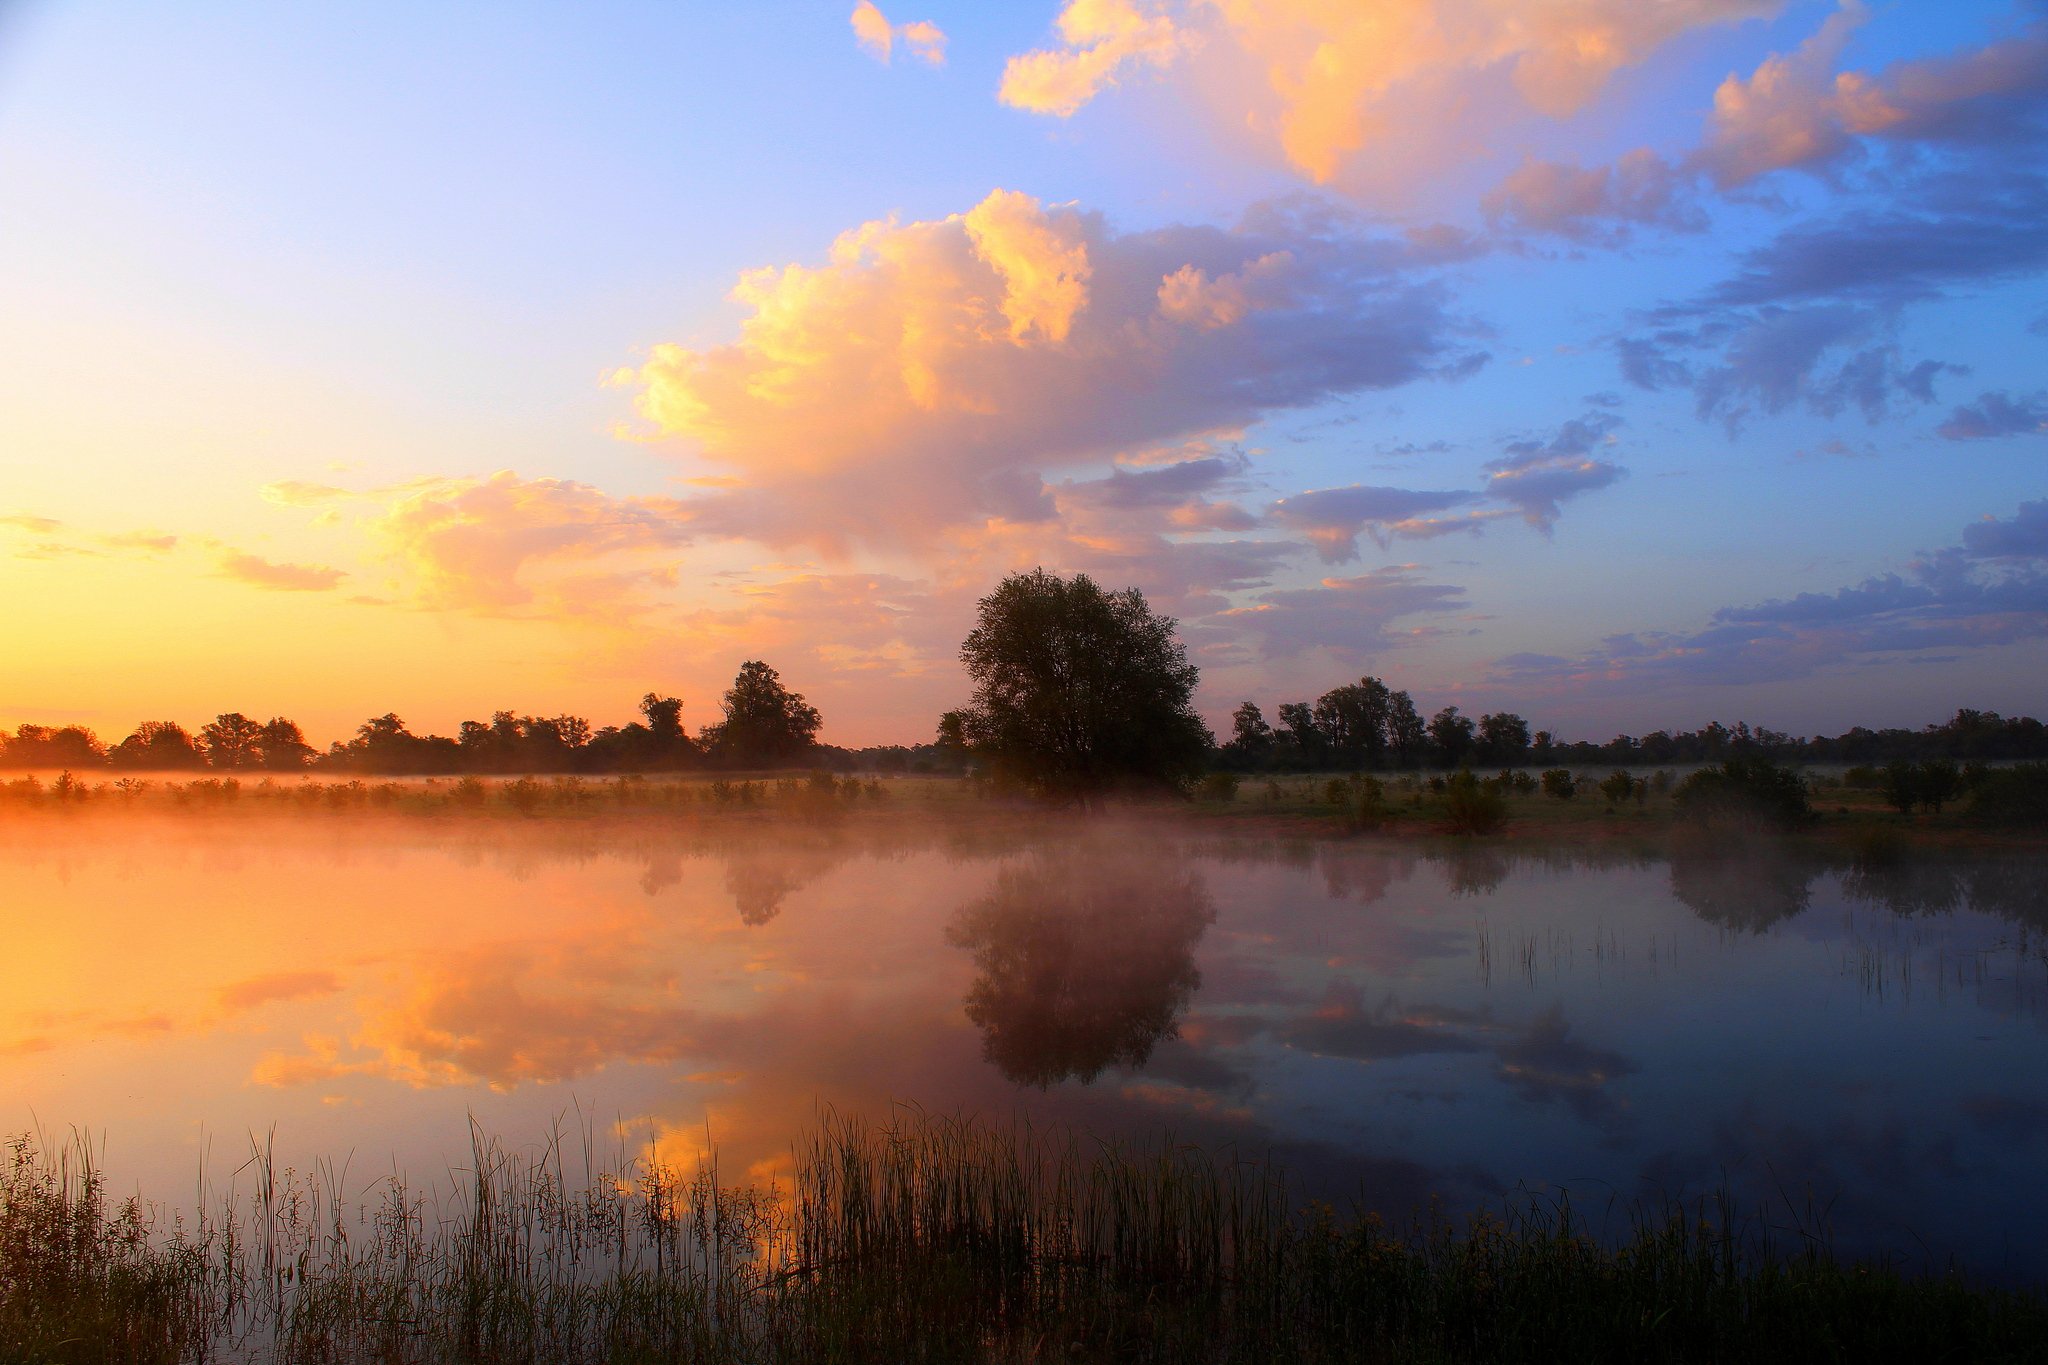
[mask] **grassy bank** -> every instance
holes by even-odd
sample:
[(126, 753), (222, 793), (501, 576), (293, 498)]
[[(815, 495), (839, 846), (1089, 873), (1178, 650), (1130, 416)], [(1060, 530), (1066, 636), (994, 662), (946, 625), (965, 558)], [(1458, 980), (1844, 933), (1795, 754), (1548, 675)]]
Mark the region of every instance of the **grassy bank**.
[(78, 1362), (270, 1358), (305, 1362), (972, 1361), (1685, 1361), (2034, 1358), (2048, 1328), (2048, 1300), (1834, 1261), (1820, 1242), (1797, 1236), (1773, 1246), (1766, 1224), (1715, 1206), (1661, 1209), (1618, 1239), (1595, 1240), (1564, 1203), (1538, 1202), (1467, 1222), (1388, 1230), (1376, 1218), (1294, 1206), (1277, 1172), (1167, 1143), (1142, 1151), (916, 1115), (885, 1131), (830, 1119), (797, 1144), (794, 1179), (779, 1189), (725, 1185), (710, 1166), (686, 1173), (643, 1162), (591, 1163), (561, 1139), (520, 1157), (483, 1140), (452, 1204), (388, 1179), (366, 1194), (274, 1172), (258, 1153), (256, 1192), (194, 1220), (167, 1224), (132, 1205), (112, 1207), (88, 1154), (19, 1142), (0, 1199), (0, 1362)]

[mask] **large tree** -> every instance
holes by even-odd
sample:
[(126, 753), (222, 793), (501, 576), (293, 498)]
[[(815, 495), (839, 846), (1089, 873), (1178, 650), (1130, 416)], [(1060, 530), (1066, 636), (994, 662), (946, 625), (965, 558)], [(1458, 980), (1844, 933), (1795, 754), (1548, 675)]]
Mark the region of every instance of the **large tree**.
[(745, 662), (723, 700), (724, 721), (703, 731), (703, 741), (722, 762), (737, 767), (770, 767), (790, 764), (808, 756), (816, 747), (816, 733), (821, 725), (820, 713), (800, 695), (785, 689), (776, 670), (762, 661)]
[(1004, 775), (1043, 795), (1072, 798), (1116, 787), (1179, 785), (1199, 772), (1214, 741), (1190, 703), (1199, 676), (1175, 633), (1173, 618), (1153, 614), (1137, 588), (1106, 592), (1084, 573), (1067, 580), (1040, 569), (1008, 577), (979, 603), (978, 624), (963, 644), (960, 656), (976, 688), (961, 715), (961, 727), (970, 749)]

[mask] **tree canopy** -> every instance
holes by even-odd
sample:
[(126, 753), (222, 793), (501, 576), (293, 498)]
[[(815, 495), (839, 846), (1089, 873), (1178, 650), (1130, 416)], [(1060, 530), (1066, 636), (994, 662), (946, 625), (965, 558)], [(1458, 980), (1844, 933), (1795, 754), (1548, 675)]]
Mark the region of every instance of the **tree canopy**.
[(1190, 702), (1199, 676), (1175, 633), (1174, 619), (1154, 614), (1136, 588), (1106, 592), (1084, 573), (1067, 580), (1040, 569), (1008, 577), (978, 604), (978, 624), (963, 643), (960, 657), (976, 687), (971, 702), (959, 712), (958, 729), (972, 752), (1005, 776), (1040, 794), (1073, 798), (1115, 787), (1178, 785), (1199, 773), (1214, 741)]
[[(784, 687), (776, 670), (762, 661), (746, 661), (723, 700), (724, 721), (703, 731), (702, 742), (721, 762), (738, 767), (769, 767), (787, 764), (804, 756), (816, 747), (815, 736), (822, 723), (820, 713), (800, 695)], [(651, 723), (662, 723), (658, 705), (647, 708)]]

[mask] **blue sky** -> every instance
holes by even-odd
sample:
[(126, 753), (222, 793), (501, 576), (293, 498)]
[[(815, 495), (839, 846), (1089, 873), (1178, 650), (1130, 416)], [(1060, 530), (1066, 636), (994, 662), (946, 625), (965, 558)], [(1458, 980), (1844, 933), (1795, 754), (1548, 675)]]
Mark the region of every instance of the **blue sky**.
[[(766, 657), (822, 707), (835, 741), (918, 740), (965, 689), (952, 657), (978, 597), (1006, 571), (1039, 563), (1139, 586), (1182, 621), (1216, 721), (1245, 696), (1271, 707), (1374, 672), (1433, 706), (1510, 707), (1566, 735), (1744, 718), (1797, 732), (1929, 721), (1962, 704), (2038, 713), (2048, 607), (2043, 355), (2048, 349), (2048, 12), (2029, 4), (1404, 0), (1366, 9), (1311, 0), (882, 5), (887, 62), (838, 5), (161, 6), (30, 1), (0, 14), (0, 584), (25, 647), (0, 664), (0, 722), (286, 712), (328, 738), (390, 708), (428, 729), (496, 708), (619, 720), (647, 687), (682, 692), (699, 724), (742, 658)], [(905, 25), (943, 32), (943, 63), (919, 56)]]

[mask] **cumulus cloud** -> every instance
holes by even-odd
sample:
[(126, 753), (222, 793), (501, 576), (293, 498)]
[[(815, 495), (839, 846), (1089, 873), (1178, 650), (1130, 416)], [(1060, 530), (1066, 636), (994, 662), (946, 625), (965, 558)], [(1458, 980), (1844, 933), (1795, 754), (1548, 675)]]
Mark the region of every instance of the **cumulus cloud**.
[(1960, 544), (1921, 556), (1906, 572), (1880, 574), (1830, 593), (1809, 593), (1716, 611), (1709, 626), (1694, 632), (1629, 632), (1611, 636), (1595, 651), (1576, 657), (1520, 653), (1495, 662), (1496, 679), (1521, 685), (1627, 690), (1692, 683), (1749, 683), (1806, 677), (1863, 658), (1983, 649), (2048, 636), (2048, 500), (2022, 504), (2010, 519), (1989, 518), (1964, 529)]
[(2038, 392), (2030, 396), (2013, 397), (1999, 391), (1986, 391), (1975, 403), (1956, 407), (1947, 421), (1936, 429), (1940, 435), (1951, 440), (1987, 439), (2015, 435), (2035, 435), (2048, 433), (2048, 392)]
[(859, 46), (884, 64), (892, 61), (896, 43), (900, 39), (916, 59), (934, 66), (944, 66), (947, 37), (938, 26), (926, 20), (893, 25), (871, 0), (859, 0), (849, 18)]
[(696, 526), (710, 533), (824, 548), (929, 546), (945, 528), (1048, 518), (1047, 473), (1208, 434), (1239, 430), (1264, 416), (1345, 394), (1468, 373), (1477, 360), (1436, 272), (1474, 253), (1470, 239), (1446, 230), (1374, 235), (1331, 207), (1308, 201), (1259, 206), (1235, 228), (1178, 227), (1119, 234), (1094, 214), (999, 189), (969, 212), (934, 221), (869, 223), (839, 237), (823, 266), (792, 265), (747, 273), (733, 296), (751, 309), (735, 343), (699, 349), (660, 345), (638, 371), (623, 373), (656, 437), (676, 438), (733, 473), (739, 483), (689, 500)]
[(1266, 137), (1290, 166), (1317, 184), (1392, 186), (1407, 167), (1426, 165), (1445, 145), (1480, 141), (1485, 129), (1531, 110), (1558, 119), (1582, 110), (1615, 75), (1688, 31), (1776, 13), (1782, 0), (1593, 0), (1532, 4), (1516, 0), (1385, 0), (1368, 6), (1335, 0), (1070, 0), (1059, 17), (1059, 45), (1012, 58), (1000, 93), (1007, 104), (1064, 118), (1131, 71), (1182, 65), (1202, 97)]
[(639, 557), (650, 551), (672, 553), (692, 538), (687, 513), (674, 499), (612, 497), (584, 483), (553, 479), (526, 480), (507, 470), (484, 478), (430, 480), (395, 499), (371, 527), (405, 569), (424, 604), (499, 613), (538, 603), (567, 611), (619, 607), (637, 586), (673, 581), (664, 561), (650, 567)]
[(1685, 176), (1662, 157), (1646, 148), (1626, 153), (1614, 165), (1586, 168), (1571, 163), (1528, 161), (1483, 198), (1481, 206), (1494, 227), (1552, 233), (1587, 242), (1619, 242), (1629, 224), (1654, 226), (1683, 231), (1704, 229), (1707, 220)]
[(218, 566), (222, 576), (253, 586), (278, 591), (325, 591), (334, 589), (348, 574), (332, 567), (274, 562), (252, 554), (240, 552), (225, 552), (219, 557)]
[(1143, 0), (1069, 0), (1056, 21), (1061, 46), (1012, 57), (1005, 66), (998, 99), (1013, 107), (1063, 118), (1071, 116), (1130, 67), (1167, 66), (1180, 54), (1186, 40), (1165, 6)]

